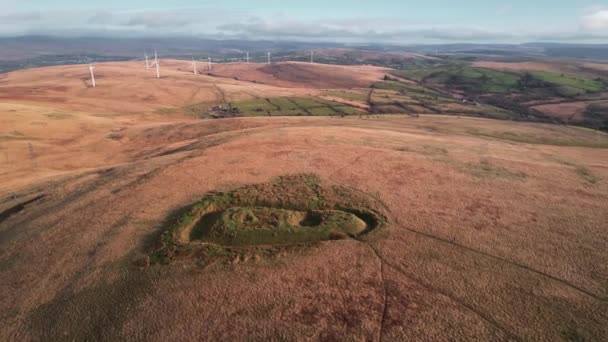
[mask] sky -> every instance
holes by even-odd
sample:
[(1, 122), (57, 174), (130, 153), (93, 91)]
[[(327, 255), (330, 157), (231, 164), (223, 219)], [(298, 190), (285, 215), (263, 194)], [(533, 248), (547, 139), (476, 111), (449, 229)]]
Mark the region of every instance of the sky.
[(185, 0), (170, 1), (150, 0), (145, 1), (111, 0), (100, 1), (52, 0), (0, 0), (0, 37), (47, 34), (61, 36), (148, 37), (181, 36), (222, 39), (289, 40), (322, 42), (420, 44), (425, 43), (518, 43), (534, 41), (548, 41), (578, 43), (608, 43), (608, 0), (521, 0), (501, 1), (479, 0), (365, 0), (338, 1), (326, 0), (243, 0), (203, 1)]

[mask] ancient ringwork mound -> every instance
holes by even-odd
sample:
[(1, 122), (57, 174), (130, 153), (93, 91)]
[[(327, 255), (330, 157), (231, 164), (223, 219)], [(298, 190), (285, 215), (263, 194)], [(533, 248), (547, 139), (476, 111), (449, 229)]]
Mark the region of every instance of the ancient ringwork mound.
[(208, 194), (196, 203), (180, 211), (173, 223), (161, 238), (161, 246), (156, 255), (164, 259), (196, 249), (213, 248), (230, 248), (269, 247), (303, 245), (321, 241), (346, 239), (351, 238), (358, 239), (363, 237), (380, 226), (384, 220), (380, 212), (381, 205), (368, 196), (350, 188), (322, 184), (318, 177), (311, 175), (282, 176), (269, 183), (250, 185), (226, 192), (216, 192)]

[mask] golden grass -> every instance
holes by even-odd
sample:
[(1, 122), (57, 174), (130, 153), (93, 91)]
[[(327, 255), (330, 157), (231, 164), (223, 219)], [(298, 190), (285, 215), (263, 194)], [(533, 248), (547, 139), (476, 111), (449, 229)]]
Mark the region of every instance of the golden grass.
[[(9, 162), (0, 165), (0, 290), (0, 340), (244, 340), (429, 340), (566, 340), (570, 339), (603, 340), (607, 334), (608, 263), (608, 151), (606, 134), (574, 127), (438, 116), (341, 118), (311, 117), (199, 120), (155, 113), (76, 112), (78, 120), (55, 120), (44, 115), (84, 105), (74, 100), (53, 104), (45, 97), (1, 101), (2, 134), (18, 131), (29, 140), (1, 141)], [(279, 249), (270, 254), (242, 253), (217, 262), (197, 262), (195, 257), (166, 265), (148, 265), (150, 252), (175, 211), (199, 199), (205, 193), (270, 182), (278, 176), (314, 173), (326, 184), (357, 189), (375, 198), (387, 214), (387, 225), (367, 240), (326, 241), (305, 248)], [(163, 100), (151, 110), (176, 105)], [(27, 200), (46, 194), (34, 203)], [(107, 139), (109, 133), (121, 139)]]

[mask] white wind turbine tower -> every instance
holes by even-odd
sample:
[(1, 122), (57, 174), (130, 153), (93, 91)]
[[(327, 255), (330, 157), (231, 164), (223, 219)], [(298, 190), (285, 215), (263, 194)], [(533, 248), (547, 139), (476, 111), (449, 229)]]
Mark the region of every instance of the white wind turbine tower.
[(210, 55), (208, 58), (208, 70), (210, 71), (212, 68), (212, 63)]
[(90, 65), (89, 68), (89, 69), (90, 72), (92, 85), (95, 89), (96, 85), (94, 71), (95, 67), (92, 65)]
[(160, 68), (157, 53), (156, 48), (155, 51), (155, 58), (153, 63), (151, 65), (156, 67), (156, 72), (157, 78), (160, 78)]
[(155, 62), (156, 68), (157, 79), (158, 78), (160, 78), (160, 71), (159, 62), (157, 61)]
[(198, 74), (197, 69), (197, 65), (195, 60), (193, 56), (192, 59), (193, 71), (194, 75), (197, 75)]
[(267, 54), (268, 60), (267, 64), (271, 64), (271, 54), (269, 51)]
[(250, 60), (249, 53), (250, 52), (246, 52), (246, 62), (248, 65)]
[(149, 58), (146, 52), (145, 52), (144, 56), (145, 54), (146, 69), (148, 70), (150, 69)]
[(313, 64), (314, 62), (314, 51), (311, 51), (311, 59), (310, 63)]

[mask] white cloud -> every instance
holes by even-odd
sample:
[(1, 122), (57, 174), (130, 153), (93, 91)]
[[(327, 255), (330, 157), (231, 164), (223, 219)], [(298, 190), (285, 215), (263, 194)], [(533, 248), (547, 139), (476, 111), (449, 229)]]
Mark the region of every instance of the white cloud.
[[(575, 19), (558, 29), (546, 27), (543, 32), (537, 28), (523, 27), (516, 29), (454, 24), (433, 25), (399, 16), (389, 17), (346, 17), (331, 19), (303, 20), (285, 15), (253, 17), (244, 11), (215, 8), (186, 8), (167, 10), (140, 10), (118, 11), (77, 9), (71, 10), (6, 12), (0, 12), (0, 36), (43, 34), (67, 36), (153, 37), (172, 36), (191, 36), (211, 38), (270, 39), (309, 41), (415, 43), (460, 42), (498, 42), (513, 43), (540, 40), (579, 42), (604, 42), (608, 36), (608, 8), (588, 8), (580, 19), (579, 28)], [(511, 6), (503, 6), (498, 10), (511, 12)]]
[(600, 9), (599, 8), (594, 11), (590, 13), (583, 16), (581, 22), (581, 27), (586, 30), (593, 31), (608, 30), (608, 8), (604, 8)]

